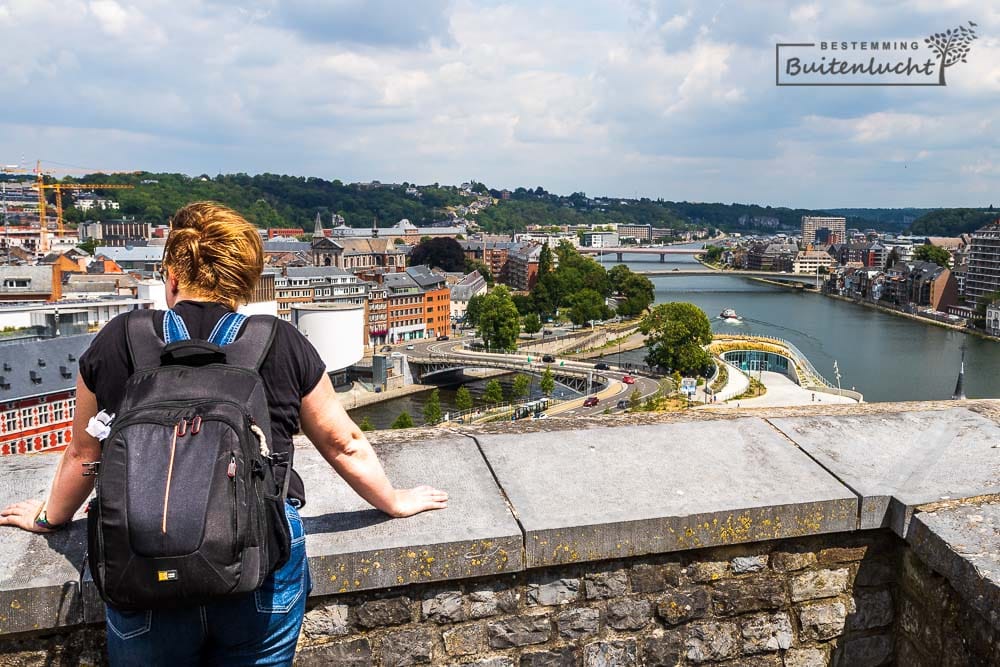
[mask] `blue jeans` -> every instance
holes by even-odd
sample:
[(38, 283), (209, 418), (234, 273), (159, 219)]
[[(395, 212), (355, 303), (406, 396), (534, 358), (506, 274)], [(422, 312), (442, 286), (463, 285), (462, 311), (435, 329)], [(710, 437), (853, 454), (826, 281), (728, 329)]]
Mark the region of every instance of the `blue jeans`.
[(252, 593), (229, 597), (203, 606), (165, 610), (123, 611), (107, 606), (107, 644), (110, 663), (116, 667), (160, 665), (174, 667), (185, 665), (270, 666), (291, 666), (304, 615), (306, 598), (311, 587), (305, 550), (305, 536), (301, 519), (295, 506), (288, 502), (285, 511), (292, 535), (291, 553), (287, 562), (266, 579), (263, 585)]

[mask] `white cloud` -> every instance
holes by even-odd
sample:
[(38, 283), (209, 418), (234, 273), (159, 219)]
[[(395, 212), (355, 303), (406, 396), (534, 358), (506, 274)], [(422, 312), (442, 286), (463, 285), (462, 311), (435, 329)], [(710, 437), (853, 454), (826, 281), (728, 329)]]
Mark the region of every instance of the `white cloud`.
[[(456, 182), (475, 177), (500, 186), (543, 185), (552, 189), (728, 201), (740, 199), (811, 206), (961, 203), (1000, 183), (996, 170), (978, 168), (983, 154), (998, 149), (994, 104), (1000, 85), (1000, 13), (975, 2), (843, 1), (834, 13), (817, 2), (732, 3), (689, 0), (622, 0), (621, 4), (466, 0), (412, 2), (336, 0), (326, 3), (268, 0), (55, 0), (45, 9), (37, 0), (10, 0), (0, 5), (0, 39), (6, 45), (0, 88), (14, 92), (6, 103), (0, 156), (41, 156), (79, 164), (114, 162), (152, 170), (286, 172), (337, 178)], [(918, 36), (971, 18), (982, 25), (968, 63), (949, 68), (947, 89), (777, 89), (773, 84), (773, 44), (780, 39)], [(892, 184), (875, 191), (870, 182)]]

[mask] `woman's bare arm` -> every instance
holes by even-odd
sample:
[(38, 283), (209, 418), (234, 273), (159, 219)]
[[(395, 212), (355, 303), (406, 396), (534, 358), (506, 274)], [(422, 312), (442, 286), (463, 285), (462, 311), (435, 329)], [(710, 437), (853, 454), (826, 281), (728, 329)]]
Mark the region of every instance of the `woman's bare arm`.
[[(83, 463), (98, 461), (100, 457), (100, 443), (85, 431), (90, 419), (97, 414), (97, 400), (79, 375), (76, 385), (76, 409), (73, 424), (72, 440), (62, 455), (53, 481), (46, 508), (47, 518), (50, 524), (57, 525), (68, 522), (85, 501), (93, 489), (94, 476), (83, 477)], [(42, 505), (43, 500), (31, 499), (12, 504), (0, 511), (0, 525), (10, 525), (34, 532), (47, 532), (44, 528), (37, 526), (34, 521)]]
[(421, 486), (411, 489), (394, 489), (365, 435), (346, 413), (336, 396), (328, 376), (324, 375), (317, 385), (303, 400), (300, 415), (302, 430), (324, 458), (359, 495), (376, 508), (395, 517), (404, 517), (428, 510), (447, 508), (447, 493), (428, 486)]

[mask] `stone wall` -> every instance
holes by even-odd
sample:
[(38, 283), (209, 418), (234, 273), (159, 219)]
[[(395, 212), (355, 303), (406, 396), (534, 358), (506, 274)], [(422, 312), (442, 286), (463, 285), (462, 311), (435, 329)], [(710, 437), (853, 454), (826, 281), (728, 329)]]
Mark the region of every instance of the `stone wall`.
[[(391, 479), (403, 487), (426, 482), (450, 491), (449, 510), (391, 521), (360, 500), (304, 442), (295, 459), (310, 501), (302, 510), (314, 588), (300, 644), (299, 664), (393, 665), (438, 664), (495, 667), (546, 665), (880, 666), (1000, 665), (1000, 403), (970, 402), (961, 404), (827, 406), (726, 414), (638, 415), (635, 420), (599, 418), (504, 424), (464, 431), (419, 430), (375, 434), (372, 439)], [(0, 665), (104, 664), (103, 609), (88, 578), (79, 579), (86, 543), (82, 519), (65, 531), (47, 537), (6, 529), (0, 542)], [(47, 455), (11, 459), (0, 487), (0, 504), (44, 493), (58, 459)]]
[(860, 667), (892, 664), (895, 654), (894, 631), (901, 541), (885, 531), (873, 531), (860, 535), (837, 534), (813, 539), (772, 542), (544, 569), (518, 575), (464, 582), (460, 585), (414, 587), (374, 596), (336, 596), (318, 601), (307, 614), (298, 660), (303, 665), (352, 664), (356, 665), (467, 664), (485, 667), (522, 666), (700, 665), (816, 667), (830, 665)]

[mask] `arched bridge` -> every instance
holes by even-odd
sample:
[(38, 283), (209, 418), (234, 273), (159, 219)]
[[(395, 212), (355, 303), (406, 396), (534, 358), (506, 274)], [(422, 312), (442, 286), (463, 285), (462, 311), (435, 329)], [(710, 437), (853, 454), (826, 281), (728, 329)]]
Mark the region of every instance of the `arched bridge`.
[(596, 371), (589, 365), (566, 361), (558, 363), (543, 363), (540, 355), (523, 356), (515, 355), (432, 352), (428, 354), (406, 357), (412, 372), (422, 382), (435, 376), (459, 371), (469, 368), (499, 369), (541, 375), (546, 368), (550, 369), (556, 382), (579, 392), (586, 392), (590, 389), (599, 389), (609, 384), (609, 378), (600, 371)]

